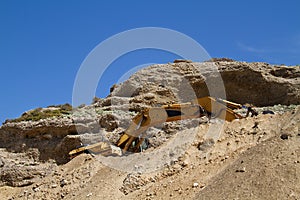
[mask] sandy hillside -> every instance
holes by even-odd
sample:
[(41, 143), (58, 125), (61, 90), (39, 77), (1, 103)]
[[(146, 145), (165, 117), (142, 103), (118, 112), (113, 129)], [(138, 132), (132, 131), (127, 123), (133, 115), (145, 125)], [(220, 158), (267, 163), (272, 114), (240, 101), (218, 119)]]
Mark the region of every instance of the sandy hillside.
[[(275, 66), (265, 63), (254, 63), (238, 62), (227, 59), (214, 59), (213, 61), (201, 63), (193, 63), (185, 61), (151, 66), (136, 73), (123, 83), (112, 87), (110, 95), (104, 99), (95, 98), (91, 105), (83, 106), (74, 109), (68, 104), (35, 109), (24, 113), (20, 118), (6, 121), (0, 128), (0, 199), (207, 199), (300, 199), (300, 105), (300, 67)], [(109, 163), (100, 155), (82, 154), (72, 159), (67, 155), (69, 151), (83, 144), (91, 144), (105, 139), (113, 144), (128, 126), (132, 117), (144, 108), (167, 104), (188, 102), (198, 97), (202, 97), (214, 92), (223, 92), (216, 86), (221, 76), (227, 99), (242, 104), (249, 103), (257, 106), (258, 116), (226, 122), (216, 119), (209, 120), (205, 117), (181, 122), (167, 122), (157, 127), (150, 128), (147, 132), (150, 136), (148, 148), (144, 152), (122, 157), (109, 157)], [(262, 114), (265, 110), (273, 111), (274, 114)], [(218, 68), (218, 73), (211, 69)], [(161, 157), (165, 152), (168, 157)], [(240, 114), (246, 114), (239, 109)]]

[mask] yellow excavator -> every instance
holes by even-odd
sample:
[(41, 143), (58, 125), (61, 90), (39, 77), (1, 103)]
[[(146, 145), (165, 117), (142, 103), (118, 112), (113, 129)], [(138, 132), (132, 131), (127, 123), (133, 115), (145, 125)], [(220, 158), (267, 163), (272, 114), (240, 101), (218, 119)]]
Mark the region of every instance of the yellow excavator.
[[(148, 128), (166, 122), (198, 118), (206, 116), (209, 118), (219, 118), (230, 122), (236, 119), (241, 119), (247, 117), (251, 113), (252, 117), (258, 114), (251, 105), (243, 105), (217, 98), (209, 97), (199, 98), (192, 102), (180, 104), (175, 104), (165, 105), (158, 107), (147, 108), (135, 116), (127, 129), (121, 136), (115, 145), (111, 145), (106, 142), (100, 142), (90, 145), (81, 147), (68, 152), (71, 158), (83, 152), (87, 151), (94, 154), (100, 154), (105, 156), (110, 155), (121, 155), (126, 152), (137, 152), (141, 151), (141, 147), (146, 137), (145, 133)], [(234, 109), (240, 109), (243, 108), (247, 109), (247, 114), (243, 116), (235, 112)]]

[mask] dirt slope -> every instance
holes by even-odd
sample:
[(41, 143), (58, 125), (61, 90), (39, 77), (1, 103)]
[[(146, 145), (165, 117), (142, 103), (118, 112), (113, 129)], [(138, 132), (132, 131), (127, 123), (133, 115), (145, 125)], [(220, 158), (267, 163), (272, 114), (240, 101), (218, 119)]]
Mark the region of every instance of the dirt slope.
[(204, 190), (199, 193), (198, 198), (201, 199), (280, 199), (300, 199), (300, 144), (299, 146), (300, 139), (299, 126), (300, 128), (300, 110), (298, 110), (280, 130), (281, 137), (273, 137), (241, 154), (237, 160), (218, 175), (214, 179)]
[(278, 137), (273, 138), (254, 147), (239, 156), (239, 159), (215, 177), (213, 181), (202, 191), (197, 194), (197, 199), (299, 199), (300, 189), (300, 165), (299, 161), (300, 149), (299, 145), (300, 137), (294, 137), (284, 141)]

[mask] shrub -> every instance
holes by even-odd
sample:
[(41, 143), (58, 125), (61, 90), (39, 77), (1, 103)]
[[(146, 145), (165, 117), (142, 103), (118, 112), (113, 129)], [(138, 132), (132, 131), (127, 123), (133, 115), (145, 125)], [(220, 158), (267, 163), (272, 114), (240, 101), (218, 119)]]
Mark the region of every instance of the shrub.
[[(26, 112), (21, 115), (21, 117), (14, 119), (6, 120), (5, 123), (10, 122), (32, 121), (37, 121), (41, 119), (51, 118), (52, 117), (58, 117), (64, 115), (68, 115), (72, 113), (72, 106), (69, 104), (62, 104), (64, 105), (49, 106), (45, 109), (41, 108), (37, 108), (33, 110)], [(53, 108), (55, 109), (50, 109)]]

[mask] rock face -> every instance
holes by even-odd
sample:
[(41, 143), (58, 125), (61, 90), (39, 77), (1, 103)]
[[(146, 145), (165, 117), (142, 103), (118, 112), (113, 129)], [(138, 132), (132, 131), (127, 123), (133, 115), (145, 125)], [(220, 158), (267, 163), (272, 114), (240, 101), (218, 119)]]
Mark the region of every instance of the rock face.
[[(266, 106), (278, 104), (299, 104), (300, 100), (300, 66), (293, 67), (279, 66), (275, 66), (265, 63), (253, 63), (229, 61), (219, 61), (215, 62), (193, 63), (180, 62), (168, 64), (154, 65), (148, 68), (142, 70), (133, 75), (126, 81), (115, 88), (111, 95), (121, 97), (139, 97), (148, 100), (143, 95), (151, 93), (156, 94), (156, 99), (152, 98), (152, 104), (156, 102), (161, 103), (172, 101), (190, 101), (195, 97), (201, 97), (211, 95), (206, 84), (210, 84), (211, 90), (216, 91), (215, 94), (221, 93), (218, 88), (214, 88), (215, 83), (218, 84), (218, 75), (221, 75), (224, 85), (227, 99), (235, 102), (244, 103), (250, 103), (259, 106)], [(217, 84), (215, 87), (219, 87)]]
[[(43, 178), (50, 174), (57, 177), (55, 193), (45, 192), (55, 199), (62, 198), (69, 193), (64, 190), (63, 196), (57, 195), (60, 188), (68, 188), (71, 192), (73, 187), (70, 183), (80, 182), (78, 190), (86, 185), (84, 181), (80, 179), (80, 174), (85, 173), (85, 177), (92, 177), (84, 168), (79, 168), (74, 176), (69, 168), (64, 172), (64, 167), (70, 163), (69, 151), (84, 144), (91, 144), (104, 139), (113, 143), (117, 141), (120, 135), (128, 126), (132, 117), (145, 107), (181, 102), (189, 102), (196, 98), (216, 94), (212, 96), (221, 96), (224, 91), (228, 100), (243, 104), (250, 103), (259, 106), (266, 106), (275, 112), (276, 118), (271, 116), (254, 121), (236, 121), (223, 132), (229, 136), (225, 141), (212, 141), (208, 139), (198, 138), (191, 148), (197, 152), (195, 157), (199, 159), (199, 151), (207, 153), (214, 145), (221, 145), (220, 151), (211, 156), (217, 159), (225, 157), (224, 149), (233, 154), (240, 149), (248, 147), (255, 143), (271, 138), (280, 132), (287, 135), (286, 141), (290, 141), (290, 132), (294, 139), (297, 134), (299, 122), (295, 121), (285, 126), (273, 122), (270, 128), (259, 126), (267, 126), (265, 121), (273, 119), (282, 120), (276, 114), (283, 114), (287, 109), (293, 111), (296, 106), (289, 107), (271, 106), (278, 104), (283, 104), (287, 105), (300, 103), (300, 67), (273, 66), (266, 63), (254, 63), (238, 62), (228, 59), (215, 59), (209, 62), (195, 63), (190, 61), (178, 60), (174, 63), (154, 65), (139, 71), (122, 84), (112, 86), (110, 95), (104, 99), (95, 98), (92, 105), (77, 108), (71, 113), (56, 113), (54, 116), (48, 108), (48, 114), (53, 117), (31, 121), (8, 121), (0, 127), (0, 186), (5, 185), (17, 187), (23, 187), (37, 183)], [(123, 193), (130, 193), (151, 183), (175, 174), (180, 174), (183, 168), (188, 173), (188, 169), (193, 169), (194, 165), (210, 165), (211, 161), (200, 160), (198, 164), (191, 155), (191, 161), (185, 162), (178, 160), (165, 171), (152, 177), (144, 177), (140, 174), (126, 175), (120, 187)], [(148, 130), (153, 137), (149, 139), (151, 149), (159, 148), (177, 133), (179, 129), (176, 123), (164, 123), (160, 129), (154, 128)], [(63, 185), (61, 180), (66, 180), (58, 175), (58, 168), (69, 178)], [(188, 178), (190, 187), (194, 182), (199, 184), (192, 189), (204, 187), (202, 183), (195, 182), (192, 178)], [(186, 127), (189, 128), (199, 124), (199, 121), (190, 121)], [(38, 193), (37, 188), (43, 188), (35, 185), (33, 191)], [(52, 180), (47, 183), (50, 189), (53, 184)], [(206, 129), (208, 125), (206, 124), (199, 131)], [(248, 168), (245, 169), (243, 174), (248, 173)], [(203, 119), (201, 123), (207, 123), (207, 120)], [(208, 194), (213, 188), (207, 188)], [(88, 160), (89, 165), (94, 161)], [(75, 168), (80, 166), (73, 164)], [(227, 156), (222, 162), (227, 160)], [(178, 191), (183, 191), (182, 187)], [(177, 198), (182, 198), (173, 194)]]

